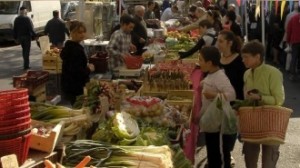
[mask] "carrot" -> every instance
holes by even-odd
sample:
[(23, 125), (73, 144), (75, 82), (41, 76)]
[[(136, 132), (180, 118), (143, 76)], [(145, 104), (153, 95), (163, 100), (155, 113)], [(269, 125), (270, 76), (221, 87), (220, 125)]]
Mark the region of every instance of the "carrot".
[(91, 158), (90, 156), (85, 156), (85, 157), (80, 163), (75, 166), (75, 168), (83, 168), (90, 162)]
[(49, 160), (44, 160), (44, 162), (45, 168), (55, 168), (54, 164)]

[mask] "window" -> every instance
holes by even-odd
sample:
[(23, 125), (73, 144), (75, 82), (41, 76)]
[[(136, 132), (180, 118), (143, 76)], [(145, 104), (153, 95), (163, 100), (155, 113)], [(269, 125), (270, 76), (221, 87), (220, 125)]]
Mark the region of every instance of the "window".
[(29, 1), (23, 1), (23, 5), (22, 6), (26, 7), (28, 12), (31, 12), (32, 10), (31, 6), (31, 2)]
[(18, 1), (0, 1), (0, 14), (17, 14), (19, 10), (20, 2)]

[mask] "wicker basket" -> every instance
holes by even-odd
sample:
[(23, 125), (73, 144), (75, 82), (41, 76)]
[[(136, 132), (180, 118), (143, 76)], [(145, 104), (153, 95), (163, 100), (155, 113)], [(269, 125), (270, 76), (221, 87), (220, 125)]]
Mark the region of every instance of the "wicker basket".
[(276, 106), (264, 105), (266, 106), (250, 107), (243, 107), (239, 108), (238, 112), (239, 118), (239, 127), (242, 141), (263, 144), (270, 145), (283, 144), (285, 137), (289, 120), (292, 110), (284, 107)]

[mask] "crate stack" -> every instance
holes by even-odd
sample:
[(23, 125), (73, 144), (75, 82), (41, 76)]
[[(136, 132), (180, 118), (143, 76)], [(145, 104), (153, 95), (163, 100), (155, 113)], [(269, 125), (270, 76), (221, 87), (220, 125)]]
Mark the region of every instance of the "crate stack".
[(46, 83), (48, 80), (49, 76), (49, 72), (45, 71), (35, 71), (31, 70), (33, 71), (26, 71), (28, 72), (20, 76), (14, 76), (13, 79), (13, 86), (16, 88), (27, 88), (29, 93), (29, 96), (31, 101), (42, 102), (46, 101)]
[(49, 76), (48, 81), (46, 84), (46, 95), (47, 99), (51, 99), (56, 96), (61, 94), (60, 80), (61, 76), (62, 68), (62, 61), (60, 57), (60, 50), (56, 48), (53, 48), (49, 50), (43, 55), (43, 70), (49, 72)]
[[(23, 164), (27, 158), (29, 147), (29, 142), (31, 134), (31, 120), (29, 103), (28, 98), (29, 98), (28, 93), (28, 89), (16, 89), (14, 90), (0, 91), (0, 150), (0, 157), (12, 154), (16, 154), (20, 166)], [(1, 168), (1, 162), (0, 165)]]
[(43, 69), (44, 71), (48, 71), (51, 74), (60, 74), (62, 70), (62, 61), (60, 57), (60, 50), (56, 48), (54, 48), (45, 52), (45, 54), (43, 56)]

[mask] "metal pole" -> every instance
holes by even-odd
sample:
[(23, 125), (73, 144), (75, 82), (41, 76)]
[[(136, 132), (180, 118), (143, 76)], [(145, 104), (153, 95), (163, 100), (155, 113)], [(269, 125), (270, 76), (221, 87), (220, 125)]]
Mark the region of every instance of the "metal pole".
[(248, 42), (248, 24), (247, 23), (248, 19), (247, 21), (248, 16), (247, 5), (247, 0), (244, 5), (244, 12), (245, 18), (244, 19), (245, 33), (245, 42)]
[(261, 17), (262, 31), (262, 43), (264, 47), (265, 45), (265, 10), (264, 12), (265, 8), (265, 4), (263, 0), (261, 0), (260, 4), (261, 2), (261, 11), (262, 9), (261, 13)]

